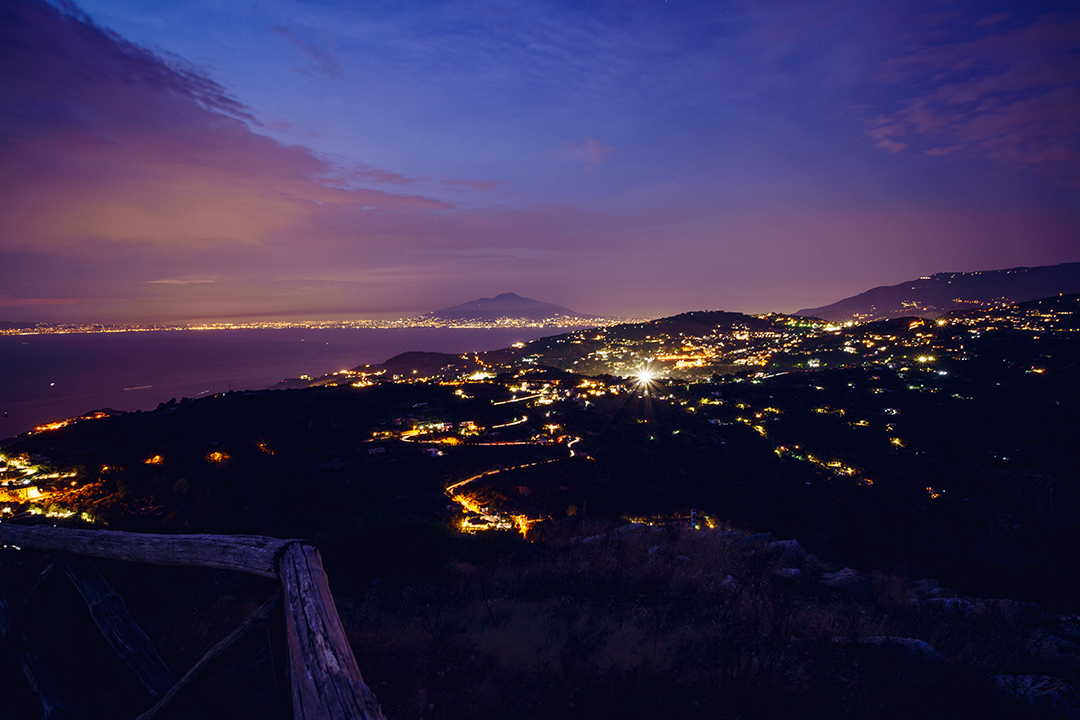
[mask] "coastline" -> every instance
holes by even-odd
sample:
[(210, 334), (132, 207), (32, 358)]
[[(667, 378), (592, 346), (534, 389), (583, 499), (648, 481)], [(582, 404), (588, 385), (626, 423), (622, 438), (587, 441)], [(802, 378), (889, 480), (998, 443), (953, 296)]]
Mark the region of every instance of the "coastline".
[(172, 398), (193, 397), (233, 390), (266, 389), (288, 378), (308, 374), (316, 376), (369, 363), (379, 363), (406, 351), (465, 352), (491, 350), (566, 331), (562, 328), (459, 328), (437, 327), (393, 328), (304, 328), (224, 328), (210, 332), (197, 330), (133, 331), (0, 335), (0, 365), (6, 369), (0, 376), (0, 440), (27, 432), (34, 427), (105, 408), (125, 411), (148, 410)]

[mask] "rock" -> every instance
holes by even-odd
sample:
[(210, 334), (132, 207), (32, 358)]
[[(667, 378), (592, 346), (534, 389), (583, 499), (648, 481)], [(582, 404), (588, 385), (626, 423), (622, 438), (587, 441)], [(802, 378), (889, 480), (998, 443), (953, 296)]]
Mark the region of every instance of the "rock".
[(719, 541), (722, 543), (727, 544), (741, 540), (744, 534), (741, 531), (719, 528), (700, 530), (699, 534), (704, 537), (710, 537)]
[(794, 581), (799, 579), (801, 575), (801, 569), (788, 567), (777, 569), (773, 574), (773, 576), (780, 579), (790, 580)]
[(825, 586), (849, 595), (860, 597), (867, 597), (870, 593), (870, 583), (868, 578), (852, 568), (845, 568), (833, 573), (822, 573), (819, 578)]
[(951, 597), (938, 597), (918, 600), (912, 602), (922, 608), (948, 615), (957, 619), (972, 619), (976, 613), (975, 605), (967, 599)]
[(1040, 608), (1036, 603), (1006, 599), (988, 599), (970, 600), (963, 598), (937, 597), (911, 601), (919, 606), (943, 613), (958, 619), (970, 620), (975, 619), (1000, 619), (1013, 625), (1029, 625), (1038, 620), (1040, 613)]
[(1036, 711), (1039, 715), (1052, 718), (1071, 719), (1080, 718), (1080, 698), (1074, 688), (1062, 679), (1051, 676), (1021, 675), (997, 675), (992, 678), (995, 690), (1006, 700)]
[(925, 579), (919, 581), (913, 585), (910, 591), (910, 597), (913, 599), (919, 599), (935, 597), (939, 597), (942, 592), (940, 585), (936, 580), (930, 579)]
[(687, 556), (683, 555), (677, 555), (675, 558), (677, 562), (684, 563), (691, 563), (691, 558)]
[(751, 545), (756, 546), (767, 545), (777, 540), (771, 532), (766, 532), (747, 536), (746, 536), (737, 541), (736, 545)]
[(858, 643), (883, 662), (895, 666), (898, 671), (908, 674), (924, 670), (936, 670), (948, 665), (948, 660), (926, 642), (920, 639), (885, 636), (862, 638)]
[(1050, 658), (1051, 662), (1059, 662), (1063, 660), (1074, 660), (1080, 657), (1080, 645), (1056, 635), (1047, 633), (1029, 639), (1024, 643), (1025, 652)]
[(786, 540), (766, 543), (765, 549), (771, 554), (779, 558), (792, 563), (802, 562), (806, 557), (806, 552), (796, 540)]
[(976, 614), (986, 614), (999, 617), (1014, 625), (1028, 625), (1038, 620), (1041, 612), (1040, 607), (1035, 602), (1019, 601), (1008, 599), (992, 599), (976, 601)]
[(1057, 634), (1074, 643), (1080, 644), (1080, 616), (1059, 616), (1058, 620)]

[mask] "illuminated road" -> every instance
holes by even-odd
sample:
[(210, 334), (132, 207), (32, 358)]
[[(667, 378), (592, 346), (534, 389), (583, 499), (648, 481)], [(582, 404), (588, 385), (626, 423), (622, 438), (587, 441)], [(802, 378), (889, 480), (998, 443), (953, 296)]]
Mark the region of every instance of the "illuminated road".
[(531, 395), (491, 403), (493, 406), (497, 406), (512, 403), (524, 401), (532, 399), (541, 398), (543, 394), (535, 394)]
[[(468, 532), (476, 532), (481, 530), (517, 528), (524, 537), (529, 528), (540, 520), (521, 515), (503, 514), (480, 505), (476, 499), (457, 490), (481, 478), (501, 473), (558, 462), (575, 457), (577, 453), (572, 446), (581, 440), (579, 436), (567, 442), (568, 456), (564, 458), (556, 458), (517, 465), (511, 467), (486, 471), (469, 477), (448, 486), (445, 491), (450, 499), (459, 504), (467, 514), (459, 529)], [(469, 514), (479, 516), (480, 522), (476, 522)]]

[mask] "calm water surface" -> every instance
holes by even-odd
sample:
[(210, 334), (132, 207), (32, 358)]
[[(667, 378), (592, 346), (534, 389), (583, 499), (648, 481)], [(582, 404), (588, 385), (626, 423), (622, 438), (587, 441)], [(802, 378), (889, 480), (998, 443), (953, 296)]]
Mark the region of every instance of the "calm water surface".
[(267, 388), (286, 378), (307, 374), (315, 376), (363, 364), (378, 363), (405, 351), (460, 352), (490, 350), (547, 335), (559, 334), (559, 330), (413, 328), (409, 329), (242, 330), (144, 332), (95, 334), (0, 336), (0, 439), (27, 431), (35, 425), (75, 416), (104, 407), (125, 410), (151, 409), (171, 398), (193, 397), (225, 391)]

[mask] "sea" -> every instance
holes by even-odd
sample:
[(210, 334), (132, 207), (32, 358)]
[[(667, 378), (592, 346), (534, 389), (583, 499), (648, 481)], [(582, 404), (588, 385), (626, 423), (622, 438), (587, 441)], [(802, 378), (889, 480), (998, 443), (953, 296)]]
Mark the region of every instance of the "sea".
[(228, 391), (270, 388), (284, 379), (308, 375), (317, 377), (334, 371), (382, 362), (405, 351), (458, 353), (491, 350), (563, 332), (559, 329), (511, 328), (477, 329), (430, 328), (336, 329), (275, 329), (195, 330), (54, 334), (0, 336), (0, 441), (28, 431), (37, 425), (78, 416), (103, 407), (126, 411), (149, 410), (170, 399), (193, 398)]

